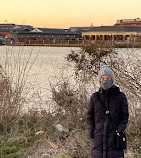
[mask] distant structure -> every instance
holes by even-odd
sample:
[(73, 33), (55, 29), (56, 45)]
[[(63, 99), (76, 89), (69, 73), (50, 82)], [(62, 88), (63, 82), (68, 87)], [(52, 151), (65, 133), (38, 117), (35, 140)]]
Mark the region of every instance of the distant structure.
[(93, 23), (91, 21), (91, 23), (90, 27), (94, 27)]
[(90, 31), (92, 27), (93, 29), (94, 27), (92, 23), (90, 24), (92, 25), (85, 27), (70, 27), (69, 29), (73, 32), (75, 32), (76, 30), (76, 32), (81, 34), (83, 31)]
[(4, 24), (0, 24), (0, 36), (1, 36), (0, 40), (0, 44), (3, 44), (1, 43), (6, 44), (11, 43), (11, 44), (15, 41), (17, 41), (17, 39), (15, 39), (15, 34), (19, 32), (24, 32), (22, 31), (27, 32), (28, 32), (32, 30), (33, 28), (32, 26), (28, 25), (18, 25), (11, 23), (6, 23)]
[(139, 18), (135, 18), (137, 19), (125, 19), (117, 20), (115, 25), (111, 26), (105, 26), (95, 27), (91, 27), (90, 30), (83, 30), (82, 33), (82, 39), (85, 41), (105, 41), (120, 42), (122, 41), (130, 43), (135, 42), (141, 42), (141, 19)]
[(11, 23), (12, 24), (5, 23), (7, 24), (0, 24), (0, 44), (7, 44), (32, 45), (36, 45), (42, 44), (40, 45), (53, 44), (67, 44), (65, 45), (74, 44), (83, 44), (89, 42), (102, 41), (113, 42), (111, 43), (118, 42), (126, 42), (130, 43), (135, 42), (141, 42), (141, 21), (140, 17), (135, 19), (125, 19), (117, 20), (115, 25), (111, 26), (103, 26), (95, 27), (91, 22), (91, 25), (87, 27), (71, 27), (68, 29), (62, 28), (64, 29), (50, 28), (33, 28), (32, 26), (28, 25), (18, 25)]
[(133, 26), (123, 26), (119, 25), (121, 26), (103, 26), (91, 28), (91, 30), (87, 31), (83, 31), (82, 33), (82, 37), (84, 41), (122, 41), (126, 42), (124, 41), (131, 42), (140, 42), (141, 40), (141, 27)]
[(7, 24), (0, 24), (0, 36), (1, 36), (0, 40), (0, 44), (2, 43), (6, 43), (7, 40), (9, 44), (9, 40), (11, 40), (11, 43), (24, 44), (45, 44), (52, 44), (63, 43), (67, 43), (67, 44), (71, 42), (72, 44), (76, 40), (78, 41), (82, 39), (82, 35), (80, 30), (76, 29), (66, 29), (48, 28), (33, 28), (33, 27), (29, 25), (25, 25)]
[(80, 38), (82, 36), (79, 33), (71, 31), (70, 29), (62, 29), (46, 28), (33, 28), (32, 30), (27, 32), (25, 31), (21, 31), (13, 34), (14, 37), (20, 42), (28, 44), (47, 44), (52, 43), (57, 44), (59, 42), (65, 42), (65, 40), (67, 44), (68, 40), (71, 40), (76, 38)]
[(137, 18), (135, 19), (125, 19), (117, 20), (115, 26), (140, 26), (141, 28), (141, 18)]
[(23, 25), (9, 24), (0, 24), (0, 35), (2, 35), (7, 38), (9, 34), (13, 33), (14, 32), (26, 31), (27, 32), (33, 29), (33, 27), (29, 25)]
[(5, 24), (0, 24), (0, 26), (13, 26), (16, 25), (11, 23), (7, 24), (3, 23)]

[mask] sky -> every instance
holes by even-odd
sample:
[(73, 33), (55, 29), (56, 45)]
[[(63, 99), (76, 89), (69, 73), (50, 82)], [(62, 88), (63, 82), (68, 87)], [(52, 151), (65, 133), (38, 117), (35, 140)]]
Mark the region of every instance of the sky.
[(34, 27), (59, 28), (66, 28), (73, 27), (90, 26), (92, 22), (94, 26), (110, 25), (114, 25), (117, 19), (124, 19), (141, 18), (141, 0), (1, 0), (0, 5), (0, 23), (12, 23), (24, 25), (30, 25)]

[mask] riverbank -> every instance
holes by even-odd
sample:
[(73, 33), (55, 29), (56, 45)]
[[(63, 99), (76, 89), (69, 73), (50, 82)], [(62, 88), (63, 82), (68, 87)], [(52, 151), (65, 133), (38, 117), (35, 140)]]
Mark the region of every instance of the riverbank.
[[(84, 129), (80, 128), (72, 128), (71, 124), (68, 126), (69, 130), (67, 133), (59, 131), (54, 127), (55, 123), (58, 119), (56, 115), (56, 117), (52, 117), (51, 115), (47, 115), (43, 117), (38, 113), (33, 113), (29, 113), (14, 120), (8, 125), (7, 126), (6, 125), (4, 130), (0, 129), (0, 157), (3, 158), (33, 158), (37, 157), (38, 158), (42, 157), (53, 158), (76, 158), (74, 157), (83, 158), (88, 158), (89, 156), (89, 148), (90, 148), (89, 144), (90, 140), (88, 138), (87, 128)], [(141, 155), (137, 154), (130, 146), (133, 142), (132, 143), (131, 137), (126, 139), (130, 141), (128, 141), (128, 150), (125, 151), (125, 154), (126, 158), (140, 158)], [(135, 143), (134, 141), (135, 145), (139, 139), (138, 137)], [(80, 123), (84, 124), (84, 122)], [(39, 133), (40, 132), (40, 134), (36, 134)]]
[(9, 46), (36, 46), (39, 47), (37, 46), (50, 47), (81, 47), (85, 45), (82, 44), (16, 44), (12, 45), (6, 45)]
[[(1, 65), (2, 71), (3, 73), (4, 68), (8, 66), (8, 71), (5, 71), (1, 77), (0, 84), (1, 85), (0, 98), (1, 105), (0, 110), (1, 117), (0, 118), (0, 153), (1, 158), (41, 158), (49, 157), (56, 158), (89, 158), (89, 141), (86, 122), (86, 106), (88, 101), (89, 93), (93, 92), (97, 88), (91, 80), (86, 80), (94, 78), (95, 73), (89, 78), (85, 74), (84, 78), (81, 73), (79, 77), (77, 72), (74, 84), (71, 79), (73, 69), (66, 69), (66, 71), (59, 71), (59, 67), (65, 66), (63, 60), (66, 54), (74, 53), (70, 57), (77, 57), (76, 62), (79, 61), (80, 48), (51, 48), (47, 47), (42, 49), (41, 47), (32, 49), (30, 47), (26, 47), (19, 49), (18, 47), (0, 48), (2, 61), (7, 65)], [(117, 49), (123, 56), (118, 57), (116, 54), (110, 58), (110, 65), (117, 64), (114, 66), (120, 66), (120, 73), (115, 72), (115, 76), (119, 76), (120, 80), (117, 78), (116, 82), (128, 96), (130, 111), (130, 119), (126, 131), (128, 139), (128, 151), (126, 151), (126, 158), (140, 158), (141, 148), (140, 149), (141, 143), (140, 109), (136, 108), (135, 103), (140, 101), (140, 92), (138, 86), (140, 80), (139, 76), (140, 66), (140, 58), (133, 55), (131, 58), (127, 54), (133, 53), (133, 49)], [(30, 77), (30, 81), (26, 87), (23, 83), (27, 82), (25, 71), (28, 64), (31, 73)], [(18, 64), (17, 82), (13, 84), (12, 76), (13, 76), (16, 64)], [(61, 132), (56, 129), (56, 124), (60, 124), (64, 127), (68, 129), (68, 133)], [(30, 108), (27, 113), (20, 113), (24, 105)], [(34, 87), (34, 81), (35, 79), (39, 81), (40, 87)], [(131, 78), (128, 70), (129, 66), (133, 66), (131, 70), (133, 69)], [(87, 49), (87, 51), (95, 52), (92, 50), (97, 50), (96, 55), (99, 50), (94, 48)], [(28, 96), (32, 87), (34, 89), (30, 98)], [(37, 70), (40, 70), (40, 76), (36, 77)], [(13, 65), (14, 62), (14, 67), (11, 67), (11, 72), (8, 65)], [(135, 49), (138, 53), (140, 56), (140, 49)], [(81, 62), (83, 67), (88, 63)], [(28, 55), (32, 50), (32, 58)], [(50, 77), (49, 84), (47, 78)], [(5, 61), (2, 57), (6, 56)], [(36, 105), (39, 109), (35, 110)], [(36, 60), (36, 63), (30, 62)], [(38, 58), (34, 58), (39, 54)], [(31, 66), (33, 66), (33, 70), (31, 70)], [(51, 94), (48, 94), (48, 89)], [(42, 112), (42, 107), (44, 108)], [(102, 52), (102, 48), (100, 52)]]
[[(10, 43), (4, 44), (7, 46), (37, 46), (52, 47), (79, 47), (90, 46), (94, 44), (98, 44), (93, 41), (85, 41), (87, 42), (82, 42), (66, 43), (47, 43), (49, 44), (45, 43), (47, 44), (41, 43), (18, 43), (20, 42), (11, 44)], [(141, 42), (131, 42), (133, 43), (129, 42), (105, 42), (102, 44), (115, 48), (141, 48)], [(97, 42), (100, 43), (102, 43), (102, 41)]]

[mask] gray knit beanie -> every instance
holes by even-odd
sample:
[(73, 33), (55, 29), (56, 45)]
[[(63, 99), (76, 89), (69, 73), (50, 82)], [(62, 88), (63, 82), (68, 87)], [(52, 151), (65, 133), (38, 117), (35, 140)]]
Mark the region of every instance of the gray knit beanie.
[(105, 75), (108, 75), (113, 81), (114, 84), (114, 74), (112, 70), (109, 66), (105, 65), (104, 66), (103, 65), (98, 73), (98, 80), (100, 83), (100, 78)]

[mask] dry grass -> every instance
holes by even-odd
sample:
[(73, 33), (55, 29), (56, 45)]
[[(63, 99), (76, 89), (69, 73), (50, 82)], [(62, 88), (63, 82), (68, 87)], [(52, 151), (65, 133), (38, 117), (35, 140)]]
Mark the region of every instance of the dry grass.
[(68, 155), (73, 158), (73, 157), (78, 158), (84, 158), (88, 157), (88, 151), (89, 149), (88, 140), (84, 131), (80, 130), (74, 130), (70, 132), (69, 132), (67, 137), (64, 139), (60, 139), (60, 137), (58, 137), (51, 139), (50, 138), (46, 139), (43, 138), (43, 143), (40, 145), (38, 147), (34, 152), (32, 155), (28, 156), (28, 158), (37, 158), (41, 157), (52, 158), (54, 157), (55, 158), (61, 153), (65, 155)]

